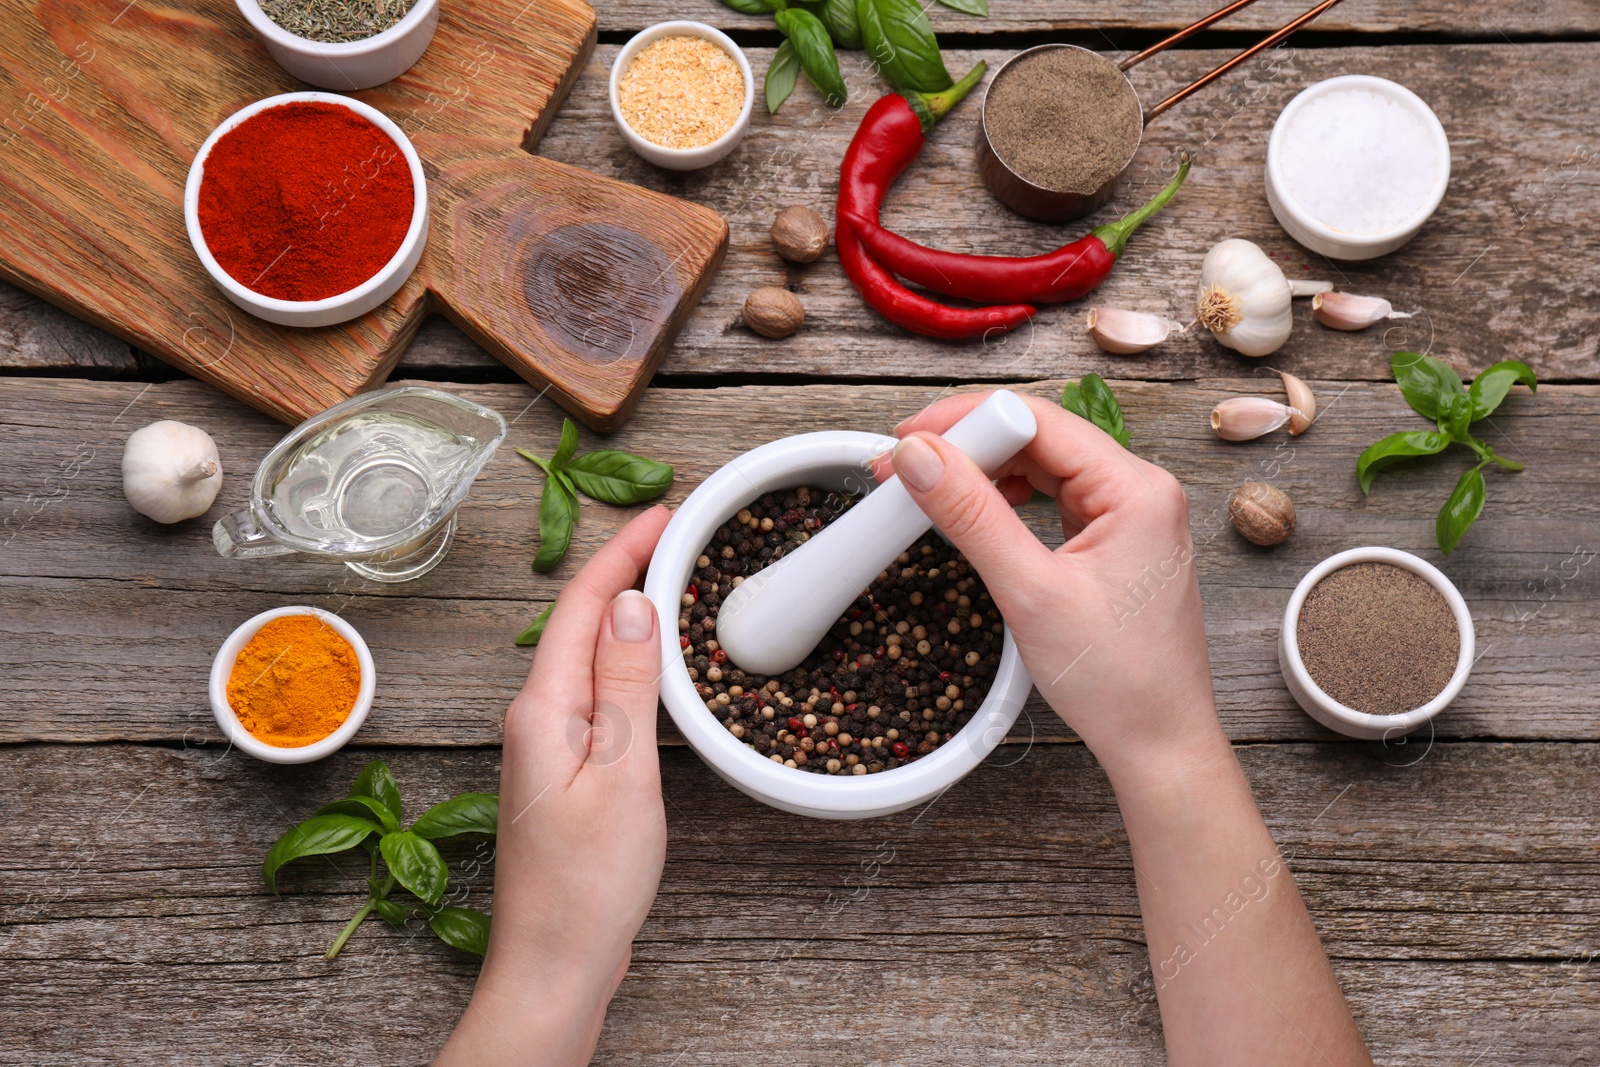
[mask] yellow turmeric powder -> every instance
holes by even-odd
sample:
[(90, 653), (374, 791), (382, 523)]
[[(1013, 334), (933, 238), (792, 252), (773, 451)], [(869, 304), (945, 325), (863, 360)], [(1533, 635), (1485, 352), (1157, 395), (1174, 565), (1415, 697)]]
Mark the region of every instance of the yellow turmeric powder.
[(267, 621), (242, 649), (230, 674), (227, 690), (229, 703), (243, 726), (259, 740), (278, 747), (301, 747), (315, 742), (334, 732), (353, 710), (361, 684), (361, 665), (349, 641), (315, 615), (289, 615)]

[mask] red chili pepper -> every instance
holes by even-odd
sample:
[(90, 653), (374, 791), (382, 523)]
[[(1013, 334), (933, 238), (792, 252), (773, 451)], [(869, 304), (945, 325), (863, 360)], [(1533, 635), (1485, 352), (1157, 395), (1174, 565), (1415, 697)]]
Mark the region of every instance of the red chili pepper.
[(869, 306), (898, 326), (928, 336), (952, 340), (980, 338), (992, 332), (1005, 332), (1029, 320), (1037, 312), (1033, 306), (1017, 304), (966, 309), (945, 306), (905, 288), (867, 253), (850, 218), (876, 223), (880, 205), (893, 182), (921, 152), (927, 131), (980, 81), (987, 67), (981, 61), (969, 74), (943, 93), (894, 93), (884, 96), (869, 109), (847, 150), (841, 168), (835, 240), (842, 268)]
[(1097, 287), (1109, 274), (1132, 232), (1173, 198), (1190, 170), (1190, 158), (1184, 153), (1176, 176), (1151, 200), (1132, 213), (1050, 253), (1028, 257), (982, 256), (931, 249), (887, 230), (877, 222), (877, 212), (846, 213), (842, 198), (837, 228), (850, 230), (880, 265), (911, 282), (939, 293), (977, 301), (1023, 301), (1051, 303), (1078, 299)]

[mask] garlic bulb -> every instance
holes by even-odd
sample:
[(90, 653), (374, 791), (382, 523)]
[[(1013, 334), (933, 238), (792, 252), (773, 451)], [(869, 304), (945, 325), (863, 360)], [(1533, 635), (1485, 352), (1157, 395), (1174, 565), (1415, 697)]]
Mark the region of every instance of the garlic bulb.
[(1395, 312), (1389, 300), (1330, 291), (1316, 294), (1312, 302), (1313, 313), (1319, 322), (1331, 328), (1348, 331), (1362, 330), (1385, 319), (1404, 319), (1412, 317), (1411, 313)]
[(1297, 415), (1303, 414), (1294, 408), (1270, 399), (1257, 397), (1233, 397), (1220, 402), (1210, 414), (1211, 425), (1218, 437), (1230, 441), (1243, 441), (1257, 438), (1282, 427)]
[(177, 421), (161, 420), (141, 428), (129, 436), (122, 462), (124, 493), (134, 509), (159, 523), (174, 523), (203, 514), (215, 500), (222, 482), (222, 472), (218, 452), (212, 438), (202, 430)]
[(1182, 332), (1187, 328), (1172, 320), (1151, 314), (1121, 309), (1096, 307), (1088, 310), (1085, 328), (1096, 345), (1105, 351), (1117, 354), (1139, 354), (1162, 342), (1174, 331)]
[(1329, 282), (1288, 281), (1278, 266), (1254, 243), (1238, 238), (1221, 241), (1208, 252), (1203, 263), (1197, 310), (1199, 321), (1214, 334), (1220, 343), (1247, 356), (1260, 357), (1276, 351), (1287, 340), (1292, 326), (1291, 297), (1332, 290)]

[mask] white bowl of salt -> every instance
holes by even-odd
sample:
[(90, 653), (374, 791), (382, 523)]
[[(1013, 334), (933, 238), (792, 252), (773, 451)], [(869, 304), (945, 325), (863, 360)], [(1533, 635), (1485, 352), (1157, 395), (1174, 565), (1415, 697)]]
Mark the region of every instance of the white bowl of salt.
[(1434, 212), (1444, 196), (1450, 177), (1450, 150), (1444, 128), (1430, 107), (1413, 92), (1391, 81), (1369, 75), (1346, 75), (1319, 82), (1302, 91), (1284, 108), (1273, 128), (1267, 151), (1266, 191), (1273, 214), (1290, 236), (1309, 249), (1334, 259), (1365, 260), (1388, 254), (1408, 242)]

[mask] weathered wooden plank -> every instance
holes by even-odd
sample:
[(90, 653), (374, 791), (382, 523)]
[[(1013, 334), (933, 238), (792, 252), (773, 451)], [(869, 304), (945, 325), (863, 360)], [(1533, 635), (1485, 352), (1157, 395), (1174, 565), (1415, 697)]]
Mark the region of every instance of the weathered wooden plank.
[[(1205, 248), (1227, 235), (1249, 237), (1275, 253), (1299, 276), (1324, 274), (1350, 290), (1377, 293), (1422, 316), (1393, 329), (1346, 335), (1320, 328), (1300, 306), (1297, 331), (1275, 362), (1308, 378), (1382, 379), (1391, 350), (1426, 347), (1477, 362), (1508, 355), (1526, 359), (1548, 377), (1592, 381), (1600, 322), (1585, 270), (1600, 252), (1600, 236), (1589, 222), (1600, 207), (1590, 105), (1600, 93), (1600, 43), (1277, 50), (1153, 123), (1128, 188), (1103, 214), (1108, 218), (1154, 190), (1156, 168), (1177, 148), (1195, 151), (1198, 165), (1182, 197), (1138, 237), (1095, 302), (1161, 311), (1184, 318)], [(1193, 332), (1139, 358), (1108, 357), (1096, 351), (1078, 327), (1082, 305), (1046, 309), (1033, 327), (992, 347), (939, 345), (898, 332), (864, 309), (830, 254), (814, 266), (787, 268), (771, 249), (766, 232), (777, 209), (800, 202), (831, 212), (844, 147), (879, 88), (855, 56), (845, 56), (854, 98), (841, 112), (829, 112), (805, 85), (775, 118), (758, 111), (744, 145), (724, 163), (694, 175), (669, 174), (644, 164), (621, 142), (605, 100), (606, 79), (616, 47), (601, 46), (541, 144), (542, 155), (707, 204), (729, 218), (733, 236), (723, 267), (661, 368), (670, 375), (768, 374), (933, 379), (1028, 379), (1097, 370), (1122, 376), (1161, 379), (1239, 375), (1249, 363)], [(1265, 203), (1260, 180), (1268, 131), (1282, 105), (1310, 81), (1349, 71), (1385, 75), (1414, 88), (1437, 109), (1454, 143), (1453, 189), (1436, 217), (1408, 248), (1373, 264), (1336, 266), (1311, 259), (1280, 230)], [(978, 251), (1044, 251), (1098, 221), (1055, 228), (1023, 222), (996, 205), (977, 181), (971, 151), (979, 110), (971, 100), (947, 119), (892, 197), (886, 217), (911, 236), (946, 247)], [(435, 318), (403, 358), (401, 374), (449, 377), (464, 370), (510, 377), (493, 359), (449, 325)], [(758, 338), (739, 324), (739, 307), (753, 287), (788, 283), (809, 308), (806, 328), (781, 343)], [(1135, 83), (1152, 96), (1185, 82), (1227, 54), (1207, 49), (1163, 55), (1136, 72)], [(952, 68), (983, 58), (996, 65), (1009, 51), (952, 52)], [(1449, 6), (1467, 18), (1499, 18), (1503, 5)], [(750, 49), (758, 73), (771, 51)], [(1276, 19), (1283, 5), (1256, 5)], [(1329, 13), (1364, 9), (1352, 1)], [(16, 359), (0, 344), (0, 364)], [(1369, 4), (1367, 10), (1409, 7)]]
[[(134, 427), (161, 417), (202, 425), (216, 437), (227, 478), (210, 520), (243, 502), (255, 464), (282, 431), (275, 423), (194, 381), (152, 384), (0, 378), (0, 663), (0, 740), (172, 740), (215, 736), (204, 699), (205, 671), (225, 633), (254, 612), (289, 603), (313, 603), (341, 612), (363, 631), (378, 658), (378, 704), (361, 737), (371, 744), (480, 744), (497, 742), (501, 712), (524, 678), (529, 655), (509, 642), (573, 572), (634, 511), (586, 505), (569, 560), (551, 577), (532, 574), (539, 483), (531, 467), (508, 447), (496, 456), (466, 502), (454, 553), (437, 571), (411, 584), (378, 586), (334, 565), (281, 560), (229, 561), (214, 555), (206, 521), (161, 528), (131, 513), (120, 491), (121, 444)], [(1170, 467), (1189, 488), (1223, 721), (1240, 741), (1328, 737), (1291, 702), (1278, 672), (1273, 642), (1292, 585), (1320, 558), (1357, 544), (1388, 544), (1437, 560), (1432, 519), (1465, 462), (1445, 459), (1386, 475), (1368, 499), (1353, 481), (1354, 458), (1365, 444), (1397, 428), (1422, 426), (1391, 386), (1318, 383), (1325, 415), (1301, 438), (1232, 446), (1214, 439), (1205, 415), (1221, 397), (1254, 391), (1274, 395), (1275, 377), (1182, 386), (1119, 382), (1137, 453)], [(1600, 387), (1545, 387), (1535, 397), (1513, 396), (1493, 421), (1493, 444), (1530, 465), (1522, 475), (1492, 475), (1486, 515), (1445, 565), (1473, 607), (1481, 655), (1473, 680), (1436, 729), (1444, 737), (1600, 738), (1588, 701), (1600, 681), (1591, 643), (1600, 621), (1596, 569)], [(630, 427), (607, 443), (673, 462), (679, 477), (666, 502), (675, 504), (728, 458), (778, 435), (827, 427), (886, 430), (943, 392), (929, 387), (812, 386), (650, 391)], [(1296, 501), (1301, 528), (1276, 551), (1258, 550), (1238, 539), (1225, 520), (1226, 494), (1248, 478), (1278, 483)], [(521, 384), (454, 387), (513, 419), (512, 444), (548, 453), (556, 439), (561, 412)], [(1056, 717), (1036, 702), (1018, 728), (1021, 736), (1062, 737)], [(1042, 537), (1060, 539), (1046, 505), (1029, 505), (1023, 513)], [(1053, 396), (1060, 383), (1033, 383), (1029, 390)], [(1075, 609), (1114, 613), (1109, 602)]]
[[(1574, 0), (1543, 3), (1531, 0), (1484, 4), (1461, 0), (1345, 0), (1302, 31), (1303, 39), (1336, 32), (1378, 34), (1408, 32), (1497, 40), (1504, 35), (1569, 35), (1600, 32), (1600, 18), (1593, 6)], [(1221, 5), (1213, 0), (1187, 0), (1178, 4), (1149, 0), (1113, 4), (1053, 3), (1043, 0), (992, 0), (988, 19), (978, 19), (932, 3), (927, 9), (938, 34), (1032, 31), (1065, 31), (1078, 43), (1103, 46), (1105, 35), (1125, 31), (1169, 30), (1185, 26)], [(693, 18), (727, 28), (771, 28), (771, 18), (741, 15), (712, 0), (696, 0), (686, 8), (656, 0), (628, 0), (602, 6), (597, 13), (602, 32), (631, 31), (670, 18)], [(1242, 11), (1218, 26), (1232, 30), (1274, 30), (1311, 6), (1306, 0), (1269, 0)]]
[[(1020, 1063), (1161, 1064), (1160, 1031), (1124, 835), (1107, 782), (1081, 747), (1055, 746), (994, 760), (928, 808), (846, 828), (785, 816), (738, 795), (683, 750), (663, 754), (670, 846), (663, 885), (612, 1013), (597, 1062), (734, 1064), (872, 1062)], [(273, 837), (324, 799), (341, 794), (368, 753), (347, 751), (313, 767), (283, 768), (194, 748), (17, 746), (0, 751), (0, 796), (11, 832), (0, 866), (6, 884), (0, 1057), (36, 1063), (215, 1062), (425, 1062), (465, 1003), (474, 963), (427, 936), (368, 923), (335, 964), (319, 955), (352, 911), (363, 872), (337, 857), (287, 868), (282, 901), (260, 887), (258, 861)], [(1250, 746), (1238, 750), (1380, 1064), (1581, 1063), (1600, 1024), (1595, 829), (1600, 822), (1600, 762), (1594, 745), (1439, 745), (1413, 767), (1387, 766), (1357, 744)], [(495, 788), (498, 751), (388, 752), (412, 814), (458, 790)], [(453, 881), (477, 907), (489, 904), (490, 872), (461, 866)], [(116, 1028), (83, 1028), (84, 1014), (118, 1016)], [(187, 1025), (173, 1026), (173, 1003), (182, 1000)]]
[(112, 372), (132, 376), (137, 370), (137, 364), (128, 344), (90, 325), (15, 287), (0, 282), (0, 367), (34, 371)]

